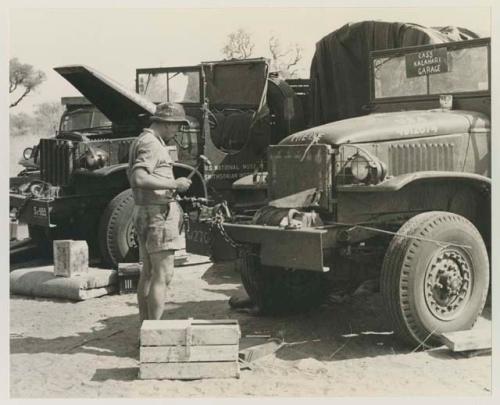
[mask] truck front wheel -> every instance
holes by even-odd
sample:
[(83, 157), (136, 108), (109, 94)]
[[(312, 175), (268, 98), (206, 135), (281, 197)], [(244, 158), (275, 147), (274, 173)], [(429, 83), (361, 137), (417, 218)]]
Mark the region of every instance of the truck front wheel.
[(119, 262), (137, 262), (139, 259), (139, 252), (134, 230), (133, 219), (134, 202), (131, 188), (127, 189), (113, 198), (107, 206), (100, 219), (98, 236), (101, 255), (104, 264), (111, 267), (115, 267)]
[(284, 268), (266, 266), (262, 265), (258, 256), (253, 255), (249, 255), (241, 260), (240, 274), (244, 288), (251, 299), (259, 308), (262, 313), (282, 313), (303, 311), (320, 304), (323, 300), (327, 292), (323, 273), (303, 270), (282, 269)]
[(413, 346), (427, 348), (441, 345), (440, 333), (470, 329), (474, 324), (484, 307), (489, 285), (489, 263), (487, 251), (480, 234), (474, 225), (463, 217), (452, 213), (435, 211), (417, 215), (404, 224), (390, 243), (383, 262), (381, 276), (381, 289), (387, 313), (393, 324), (395, 333)]

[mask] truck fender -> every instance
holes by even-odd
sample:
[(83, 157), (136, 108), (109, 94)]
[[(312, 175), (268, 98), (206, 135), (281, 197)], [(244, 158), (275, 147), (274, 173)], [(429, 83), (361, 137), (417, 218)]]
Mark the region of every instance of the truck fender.
[[(429, 197), (425, 204), (425, 209), (429, 211), (447, 211), (463, 216), (468, 219), (478, 228), (484, 239), (486, 246), (490, 246), (491, 222), (490, 218), (491, 196), (491, 179), (481, 175), (471, 173), (438, 171), (424, 171), (396, 176), (376, 185), (369, 185), (339, 186), (337, 190), (339, 203), (338, 214), (342, 221), (349, 222), (367, 221), (371, 216), (375, 215), (381, 218), (382, 214), (396, 211), (395, 207), (399, 204), (403, 206), (411, 206), (412, 192), (423, 193)], [(366, 207), (370, 207), (371, 211), (367, 212)], [(477, 189), (477, 193), (470, 192)], [(346, 206), (347, 204), (347, 209), (340, 208)], [(411, 214), (411, 210), (407, 213)]]
[(128, 167), (128, 163), (121, 163), (123, 164), (118, 164), (105, 167), (91, 171), (83, 171), (79, 174), (82, 174), (93, 177), (104, 177), (117, 173), (117, 172), (126, 171), (127, 167)]
[(409, 185), (417, 182), (421, 182), (437, 180), (458, 181), (489, 191), (491, 188), (491, 179), (487, 177), (477, 174), (460, 172), (438, 171), (419, 171), (421, 172), (408, 173), (393, 177), (390, 178), (378, 184), (372, 185), (345, 185), (337, 187), (338, 192), (391, 192), (398, 191)]
[[(178, 177), (186, 177), (194, 170), (195, 172), (192, 179), (195, 189), (195, 195), (206, 198), (208, 195), (206, 183), (201, 173), (195, 168), (189, 165), (178, 162), (174, 162), (173, 165), (174, 174)], [(104, 178), (112, 175), (121, 174), (126, 177), (126, 171), (128, 167), (128, 163), (122, 163), (94, 170), (95, 171), (82, 171), (77, 174), (92, 177), (99, 177)]]

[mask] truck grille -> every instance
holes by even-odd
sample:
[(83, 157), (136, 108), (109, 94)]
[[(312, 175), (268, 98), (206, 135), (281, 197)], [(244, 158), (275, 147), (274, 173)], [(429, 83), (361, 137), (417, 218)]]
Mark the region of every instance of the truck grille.
[(454, 171), (453, 156), (454, 152), (452, 143), (430, 143), (428, 144), (403, 144), (391, 145), (389, 151), (389, 173), (393, 176), (417, 171), (434, 170)]
[(311, 189), (316, 189), (321, 191), (321, 197), (319, 201), (319, 206), (323, 208), (328, 209), (331, 203), (332, 177), (332, 172), (333, 156), (329, 145), (284, 145), (270, 146), (268, 150), (268, 196), (270, 200), (274, 200), (286, 197)]
[(65, 186), (69, 184), (71, 175), (73, 168), (73, 151), (72, 144), (66, 140), (50, 139), (41, 139), (39, 155), (41, 178), (42, 180), (50, 183), (55, 186)]

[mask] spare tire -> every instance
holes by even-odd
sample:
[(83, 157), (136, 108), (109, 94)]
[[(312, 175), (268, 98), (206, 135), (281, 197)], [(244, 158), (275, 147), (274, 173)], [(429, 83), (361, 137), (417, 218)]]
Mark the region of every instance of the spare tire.
[(274, 116), (275, 124), (272, 128), (272, 135), (271, 144), (275, 144), (285, 137), (291, 134), (299, 131), (305, 128), (305, 120), (304, 113), (301, 101), (294, 91), (287, 82), (279, 78), (268, 78), (267, 101), (270, 111)]

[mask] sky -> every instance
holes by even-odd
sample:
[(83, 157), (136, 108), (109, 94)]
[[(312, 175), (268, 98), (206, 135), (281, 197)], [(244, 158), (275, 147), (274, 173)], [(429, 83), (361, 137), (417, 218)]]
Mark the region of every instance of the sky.
[(252, 56), (270, 57), (267, 47), (269, 36), (276, 35), (284, 46), (297, 43), (304, 49), (300, 77), (307, 77), (316, 42), (329, 33), (349, 22), (373, 20), (411, 22), (428, 26), (456, 25), (466, 27), (484, 36), (490, 36), (490, 8), (484, 7), (447, 7), (435, 8), (430, 11), (429, 7), (397, 8), (340, 8), (336, 7), (296, 8), (179, 8), (161, 9), (113, 8), (103, 9), (45, 8), (11, 9), (9, 16), (9, 56), (30, 64), (46, 73), (47, 81), (9, 112), (31, 112), (36, 104), (47, 101), (59, 101), (61, 97), (78, 95), (77, 91), (51, 68), (56, 66), (85, 63), (130, 88), (134, 88), (135, 69), (145, 67), (195, 65), (202, 61), (223, 59), (222, 50), (228, 34), (242, 28), (251, 33), (256, 46)]

